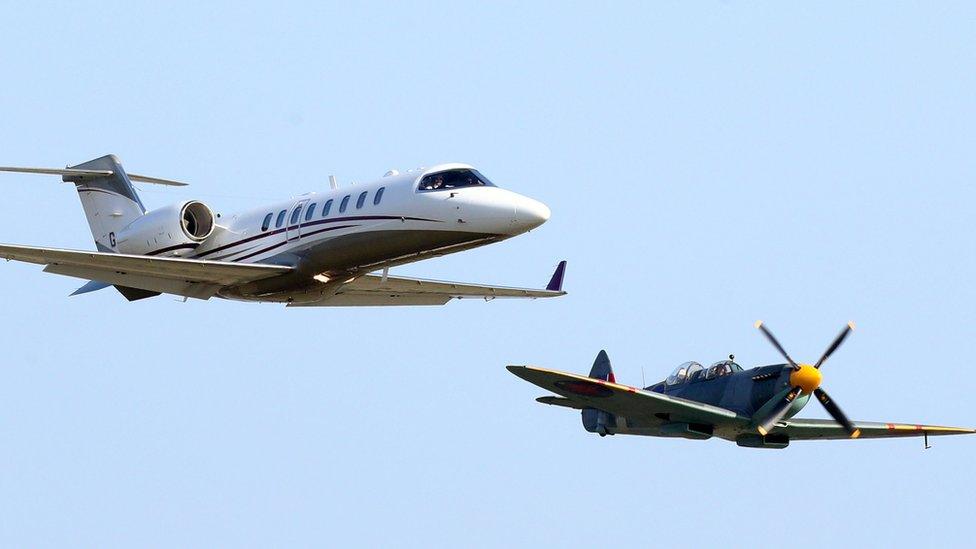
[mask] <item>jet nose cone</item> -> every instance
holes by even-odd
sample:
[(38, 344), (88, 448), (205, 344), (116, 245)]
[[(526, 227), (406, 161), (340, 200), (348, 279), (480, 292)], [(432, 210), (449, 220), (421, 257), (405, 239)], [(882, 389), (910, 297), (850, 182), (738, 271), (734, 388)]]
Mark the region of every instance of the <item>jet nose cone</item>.
[(541, 202), (525, 197), (518, 201), (516, 208), (516, 222), (525, 230), (530, 230), (543, 224), (550, 218), (551, 212), (549, 208)]

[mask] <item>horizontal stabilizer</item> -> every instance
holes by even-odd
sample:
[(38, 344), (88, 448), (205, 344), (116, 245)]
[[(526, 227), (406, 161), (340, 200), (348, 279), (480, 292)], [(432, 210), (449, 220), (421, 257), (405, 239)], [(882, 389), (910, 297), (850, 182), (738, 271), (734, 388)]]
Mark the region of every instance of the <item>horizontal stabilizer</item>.
[(146, 183), (169, 186), (178, 186), (176, 187), (188, 186), (187, 183), (166, 179), (141, 175), (137, 174), (127, 173), (128, 176), (131, 181)]
[(70, 294), (70, 296), (75, 296), (97, 291), (111, 286), (111, 284), (95, 280), (91, 280)]
[[(0, 167), (0, 171), (8, 172), (55, 175), (60, 175), (67, 181), (72, 181), (79, 178), (92, 177), (107, 177), (112, 176), (114, 172), (110, 170), (96, 170), (69, 168), (47, 168), (25, 167)], [(187, 186), (186, 183), (171, 180), (128, 173), (128, 178), (132, 181), (163, 185), (172, 186)]]
[(566, 398), (549, 396), (544, 396), (536, 399), (537, 402), (545, 404), (558, 406), (575, 409), (584, 409), (584, 406), (572, 400)]

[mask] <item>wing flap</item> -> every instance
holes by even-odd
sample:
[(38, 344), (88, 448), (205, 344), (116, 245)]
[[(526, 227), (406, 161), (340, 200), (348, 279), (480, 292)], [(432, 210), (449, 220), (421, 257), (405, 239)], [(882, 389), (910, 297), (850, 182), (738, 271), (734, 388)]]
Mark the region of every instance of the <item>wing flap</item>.
[(0, 258), (44, 265), (47, 272), (98, 281), (151, 291), (157, 291), (190, 297), (208, 298), (221, 288), (281, 275), (292, 271), (291, 267), (270, 265), (233, 263), (175, 258), (165, 258), (109, 253), (8, 245), (0, 245)]
[(328, 307), (393, 306), (430, 306), (443, 305), (450, 301), (451, 297), (435, 295), (419, 295), (352, 293), (341, 293), (326, 299), (307, 303), (299, 302), (288, 303), (286, 307)]
[(748, 422), (748, 418), (739, 416), (731, 410), (665, 395), (611, 382), (568, 373), (529, 366), (507, 366), (510, 372), (527, 381), (561, 396), (584, 408), (593, 408), (606, 411), (623, 417), (659, 422), (662, 418), (657, 414), (666, 414), (668, 420), (712, 424), (727, 423), (731, 421)]
[[(891, 438), (975, 434), (976, 430), (967, 428), (926, 425), (855, 421), (854, 425), (862, 432), (858, 438)], [(842, 439), (850, 439), (846, 431), (837, 423), (831, 420), (819, 419), (791, 419), (786, 421), (785, 427), (777, 427), (773, 432), (787, 434), (791, 440)]]
[(346, 285), (342, 288), (341, 293), (379, 293), (425, 295), (437, 295), (452, 298), (543, 298), (560, 296), (566, 293), (560, 290), (553, 290), (521, 288), (442, 281), (404, 277), (384, 277), (377, 275), (365, 275)]
[(164, 277), (133, 273), (110, 271), (99, 269), (52, 264), (44, 268), (45, 272), (89, 280), (94, 280), (112, 285), (154, 292), (164, 293), (200, 299), (208, 299), (213, 296), (221, 289), (223, 285), (172, 279)]
[(548, 289), (539, 289), (486, 285), (403, 277), (385, 276), (370, 274), (358, 277), (342, 286), (334, 295), (324, 297), (318, 301), (288, 304), (291, 307), (389, 306), (443, 305), (454, 299), (478, 298), (490, 300), (497, 298), (545, 298), (561, 296), (567, 294), (562, 289), (562, 279), (565, 268), (565, 262), (561, 262)]

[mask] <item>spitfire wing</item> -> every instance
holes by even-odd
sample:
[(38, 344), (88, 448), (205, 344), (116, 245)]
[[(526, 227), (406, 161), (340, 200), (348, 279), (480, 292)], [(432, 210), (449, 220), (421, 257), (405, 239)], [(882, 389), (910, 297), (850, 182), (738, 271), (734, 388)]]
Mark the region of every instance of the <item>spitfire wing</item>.
[[(932, 436), (967, 434), (976, 433), (975, 429), (927, 425), (872, 422), (854, 421), (855, 427), (860, 430), (859, 438), (919, 437), (927, 435)], [(819, 419), (791, 419), (785, 421), (785, 427), (778, 427), (772, 431), (773, 435), (779, 433), (788, 435), (791, 440), (842, 439), (851, 438), (841, 425), (831, 420)]]
[(681, 421), (714, 425), (723, 425), (732, 422), (746, 424), (749, 420), (727, 409), (665, 395), (607, 381), (530, 366), (513, 366), (506, 367), (510, 372), (527, 381), (561, 396), (566, 400), (542, 397), (541, 402), (575, 408), (592, 408), (606, 411), (616, 415), (641, 420), (660, 421), (662, 415), (671, 421)]
[(487, 299), (502, 298), (545, 298), (565, 295), (562, 286), (566, 262), (562, 261), (557, 267), (546, 289), (536, 289), (486, 285), (430, 280), (414, 278), (372, 275), (361, 276), (342, 286), (336, 294), (314, 302), (292, 303), (290, 307), (371, 306), (419, 305), (444, 305), (452, 299), (479, 298)]
[(59, 274), (153, 292), (159, 292), (203, 299), (211, 297), (222, 288), (288, 273), (293, 268), (285, 266), (231, 263), (188, 259), (155, 257), (10, 245), (0, 245), (0, 258), (45, 265), (44, 271)]

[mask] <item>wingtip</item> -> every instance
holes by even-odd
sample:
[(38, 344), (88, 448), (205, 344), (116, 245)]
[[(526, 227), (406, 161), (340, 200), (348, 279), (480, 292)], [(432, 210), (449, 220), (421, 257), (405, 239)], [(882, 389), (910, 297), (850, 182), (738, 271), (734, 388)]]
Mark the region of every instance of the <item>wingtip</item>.
[(757, 320), (754, 324), (754, 328), (758, 329), (763, 325), (763, 321), (761, 320)]
[(861, 435), (861, 431), (860, 429), (856, 429), (851, 433), (850, 438), (852, 439), (856, 439), (860, 437)]
[(757, 430), (760, 435), (765, 436), (768, 434), (768, 431), (761, 426), (757, 427)]

